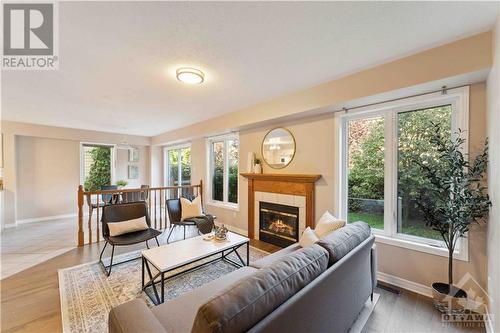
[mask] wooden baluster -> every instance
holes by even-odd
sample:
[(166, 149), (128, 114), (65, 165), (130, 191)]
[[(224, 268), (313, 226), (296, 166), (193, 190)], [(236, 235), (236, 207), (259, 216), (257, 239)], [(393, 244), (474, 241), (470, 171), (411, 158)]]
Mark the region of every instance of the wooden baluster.
[(88, 225), (89, 237), (88, 235), (89, 241), (89, 243), (92, 243), (92, 218), (93, 210), (91, 200), (91, 196), (90, 194), (86, 194), (87, 202), (89, 206), (89, 212)]
[(154, 216), (155, 226), (155, 230), (157, 227), (157, 192), (158, 191), (154, 190)]
[(152, 190), (150, 189), (148, 189), (148, 193), (149, 211), (150, 218), (152, 217), (151, 206), (152, 198), (151, 200), (152, 194)]
[(162, 191), (161, 189), (159, 190), (160, 194), (160, 205), (159, 209), (160, 215), (160, 228), (159, 230), (163, 229), (162, 228)]
[(164, 193), (164, 200), (163, 198), (164, 208), (165, 224), (165, 230), (167, 227), (167, 222), (168, 218), (167, 213), (167, 206), (166, 202), (167, 198), (167, 191), (165, 188)]
[(97, 194), (97, 203), (96, 220), (96, 238), (98, 243), (100, 241), (99, 230), (99, 209), (100, 205), (99, 200), (99, 194)]
[(83, 186), (79, 184), (78, 191), (78, 242), (78, 246), (83, 246), (84, 244), (83, 220), (83, 209), (84, 199), (83, 201), (84, 193)]

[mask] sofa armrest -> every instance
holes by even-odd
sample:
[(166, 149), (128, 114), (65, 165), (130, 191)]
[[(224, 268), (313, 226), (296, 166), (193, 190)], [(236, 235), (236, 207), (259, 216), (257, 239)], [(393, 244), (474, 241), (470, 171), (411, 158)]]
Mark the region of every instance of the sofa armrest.
[(377, 284), (377, 247), (374, 243), (371, 249), (371, 267), (372, 287), (372, 291), (374, 290)]
[(147, 306), (143, 300), (135, 299), (115, 307), (110, 311), (108, 321), (109, 333), (136, 333), (151, 332), (166, 333), (165, 329)]

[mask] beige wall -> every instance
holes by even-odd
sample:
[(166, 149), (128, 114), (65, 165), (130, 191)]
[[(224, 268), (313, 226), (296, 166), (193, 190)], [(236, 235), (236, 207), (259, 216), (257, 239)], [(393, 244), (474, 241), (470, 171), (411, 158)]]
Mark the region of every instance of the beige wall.
[(490, 142), (490, 159), (488, 184), (490, 197), (493, 205), (490, 214), (490, 222), (488, 225), (488, 277), (489, 281), (488, 286), (488, 293), (490, 297), (490, 311), (493, 317), (494, 325), (492, 331), (496, 332), (500, 332), (500, 3), (499, 6), (499, 14), (493, 36), (493, 66), (487, 81), (488, 87), (488, 135)]
[[(137, 188), (143, 185), (149, 185), (150, 181), (149, 177), (150, 171), (149, 162), (150, 154), (148, 146), (138, 146), (139, 152), (139, 162), (129, 162), (129, 151), (122, 149), (117, 149), (116, 154), (116, 166), (115, 181), (124, 180), (128, 182), (127, 187), (132, 188)], [(128, 165), (137, 165), (139, 168), (139, 179), (128, 179)]]
[(76, 188), (74, 184), (78, 184), (80, 175), (79, 154), (79, 143), (76, 141), (18, 136), (17, 141), (17, 198), (17, 220), (23, 220), (42, 217), (70, 214), (75, 212), (76, 203)]
[[(281, 124), (292, 132), (296, 140), (296, 153), (294, 159), (286, 169), (274, 170), (264, 164), (262, 169), (266, 173), (300, 173), (321, 174), (322, 178), (316, 183), (316, 215), (322, 214), (326, 209), (333, 210), (334, 199), (334, 142), (334, 117), (330, 114), (315, 117), (299, 121), (285, 122)], [(241, 171), (245, 171), (247, 167), (247, 158), (248, 152), (254, 152), (260, 156), (260, 149), (262, 140), (271, 127), (262, 127), (240, 132), (240, 159), (239, 166)], [(234, 211), (224, 212), (223, 208), (211, 208), (221, 219), (225, 217), (229, 219), (230, 223), (240, 229), (247, 230), (247, 179), (239, 177), (239, 211), (234, 218)], [(205, 150), (201, 155), (206, 156)]]
[[(15, 225), (18, 220), (42, 218), (50, 216), (76, 213), (76, 203), (71, 213), (68, 200), (59, 206), (60, 210), (57, 213), (53, 205), (47, 202), (47, 196), (43, 190), (45, 180), (37, 180), (37, 191), (30, 194), (30, 190), (26, 188), (34, 179), (30, 170), (36, 170), (36, 177), (54, 180), (54, 174), (52, 168), (59, 169), (52, 165), (51, 156), (70, 161), (79, 160), (80, 155), (79, 148), (79, 142), (89, 142), (119, 144), (125, 140), (132, 145), (142, 147), (141, 158), (144, 157), (141, 167), (143, 174), (140, 179), (148, 183), (150, 175), (149, 157), (148, 148), (150, 141), (149, 137), (125, 135), (39, 125), (1, 121), (1, 131), (4, 140), (3, 144), (4, 166), (2, 173), (4, 184), (0, 213), (1, 227)], [(76, 169), (71, 171), (66, 169), (61, 171), (64, 176), (58, 179), (59, 183), (53, 183), (52, 186), (59, 189), (57, 196), (61, 191), (73, 200), (79, 182), (79, 164), (77, 164)], [(44, 157), (37, 152), (39, 148), (48, 153)], [(73, 180), (74, 176), (73, 172), (76, 172), (77, 178)], [(54, 215), (44, 215), (49, 212)], [(71, 186), (70, 191), (65, 188)], [(37, 202), (33, 203), (36, 197)]]

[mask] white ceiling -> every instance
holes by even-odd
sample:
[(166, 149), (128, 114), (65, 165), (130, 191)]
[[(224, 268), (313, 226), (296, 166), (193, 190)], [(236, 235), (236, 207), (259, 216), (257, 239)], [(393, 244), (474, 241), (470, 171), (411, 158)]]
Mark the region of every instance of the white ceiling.
[[(288, 93), (328, 81), (349, 73), (489, 29), (495, 22), (497, 3), (459, 2), (287, 2), (229, 2), (213, 3), (175, 2), (61, 2), (59, 7), (60, 27), (60, 69), (56, 71), (2, 71), (2, 118), (7, 120), (103, 131), (143, 135), (154, 135), (258, 103)], [(206, 74), (206, 82), (200, 86), (190, 86), (179, 83), (171, 72), (177, 67), (189, 65), (202, 69)]]

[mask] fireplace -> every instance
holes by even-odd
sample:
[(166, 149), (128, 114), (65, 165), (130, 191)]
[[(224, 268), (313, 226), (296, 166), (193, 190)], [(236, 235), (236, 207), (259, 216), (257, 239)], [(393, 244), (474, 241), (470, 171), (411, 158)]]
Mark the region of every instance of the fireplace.
[(288, 246), (298, 241), (299, 229), (299, 207), (296, 207), (273, 203), (265, 202), (261, 201), (259, 207), (259, 239), (266, 242), (282, 247)]

